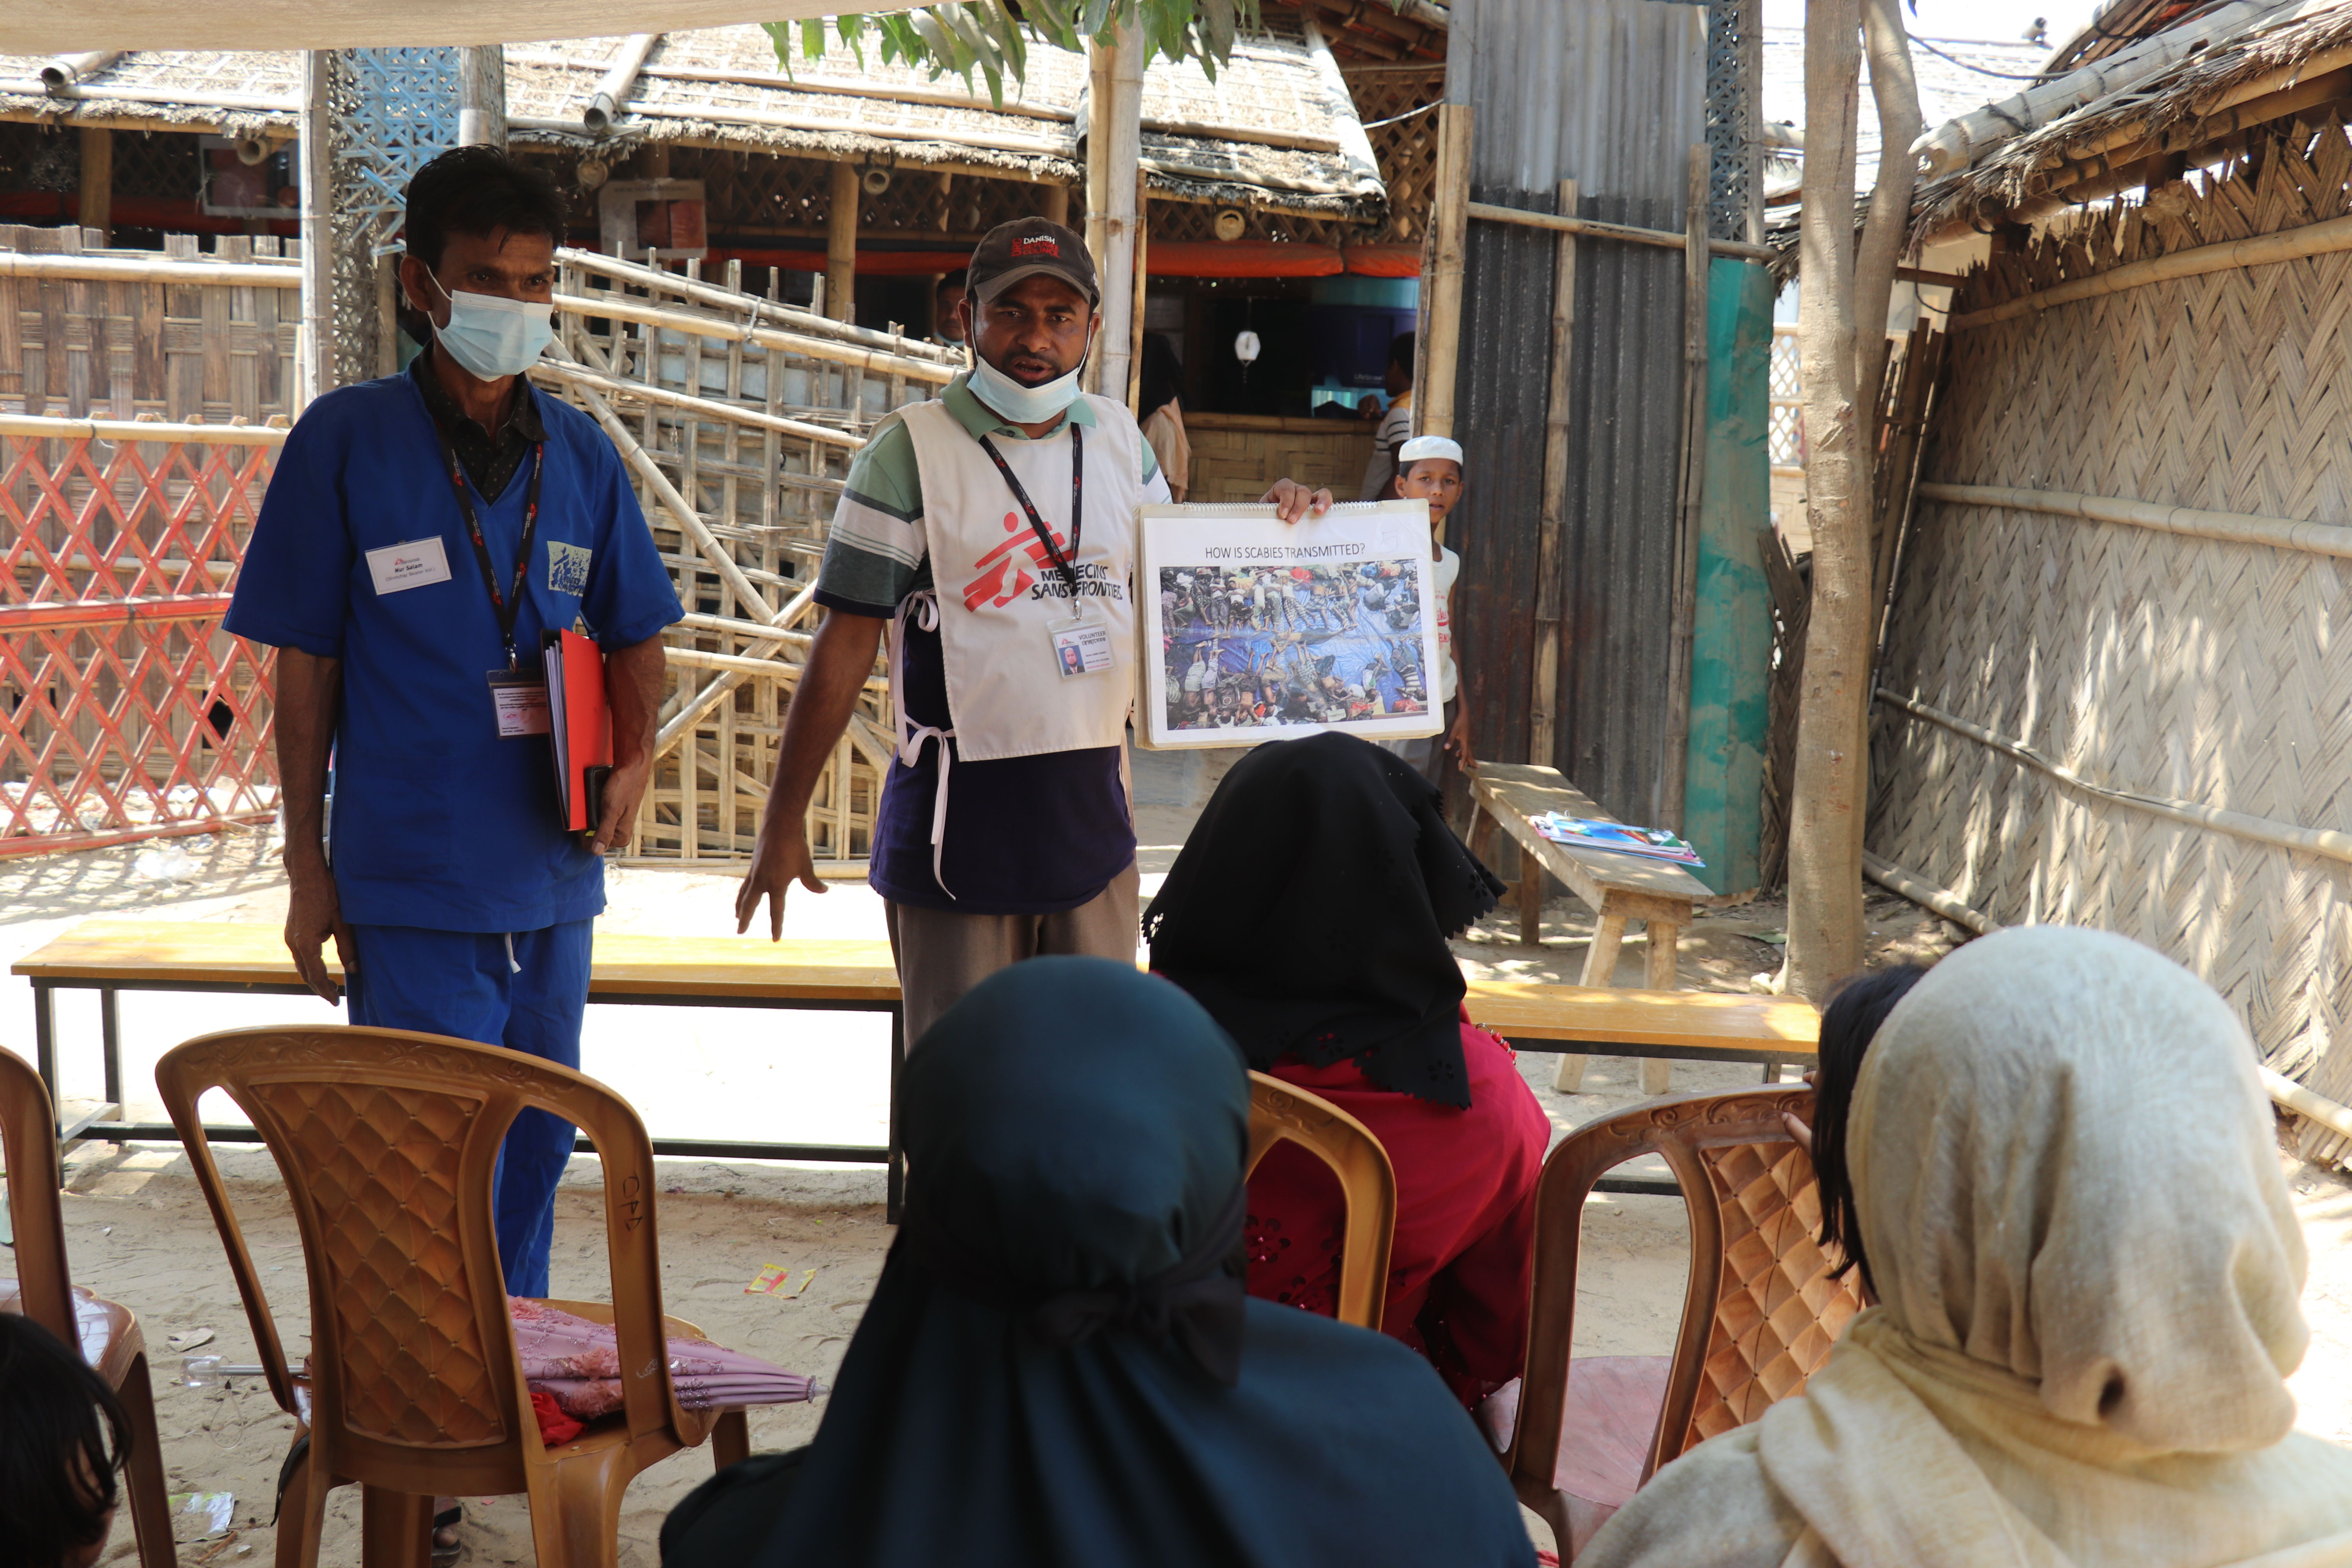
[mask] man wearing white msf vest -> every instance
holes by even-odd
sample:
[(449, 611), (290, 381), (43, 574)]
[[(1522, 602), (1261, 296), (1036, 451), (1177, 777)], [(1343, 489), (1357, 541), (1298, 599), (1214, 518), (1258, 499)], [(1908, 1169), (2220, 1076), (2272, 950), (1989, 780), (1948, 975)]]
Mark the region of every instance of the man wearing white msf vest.
[[(752, 866), (738, 890), (739, 932), (769, 900), (772, 937), (781, 937), (784, 897), (793, 881), (821, 894), (804, 830), (810, 797), (843, 732), (886, 628), (898, 745), (873, 828), (869, 882), (884, 897), (910, 1043), (982, 978), (1032, 955), (1085, 953), (1133, 962), (1139, 931), (1136, 844), (1123, 768), (1124, 734), (1135, 695), (1135, 572), (1139, 506), (1170, 500), (1169, 485), (1123, 401), (1078, 393), (1077, 379), (1099, 321), (1097, 272), (1079, 236), (1035, 217), (993, 228), (972, 252), (962, 310), (973, 361), (937, 398), (886, 418), (852, 464), (817, 580), (815, 601), (826, 610), (791, 706)], [(1328, 508), (1332, 498), (1282, 479), (1265, 497), (1288, 522)]]

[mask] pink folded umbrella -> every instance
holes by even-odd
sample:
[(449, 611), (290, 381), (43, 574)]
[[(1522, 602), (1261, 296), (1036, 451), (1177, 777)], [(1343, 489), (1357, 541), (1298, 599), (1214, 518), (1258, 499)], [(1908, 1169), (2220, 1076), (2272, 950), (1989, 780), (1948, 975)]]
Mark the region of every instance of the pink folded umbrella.
[[(528, 1299), (509, 1299), (518, 1354), (529, 1389), (548, 1394), (573, 1419), (590, 1420), (620, 1409), (623, 1404), (615, 1330)], [(698, 1339), (674, 1336), (667, 1341), (667, 1365), (680, 1405), (688, 1408), (730, 1408), (806, 1401), (825, 1391), (822, 1383), (758, 1358)]]

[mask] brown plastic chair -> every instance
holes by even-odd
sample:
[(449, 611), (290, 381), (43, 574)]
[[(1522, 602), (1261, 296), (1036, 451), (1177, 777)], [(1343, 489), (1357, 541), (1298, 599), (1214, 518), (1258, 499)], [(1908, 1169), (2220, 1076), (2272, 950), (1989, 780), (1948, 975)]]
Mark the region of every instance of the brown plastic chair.
[[(280, 1507), (280, 1568), (315, 1565), (328, 1490), (354, 1481), (363, 1487), (363, 1562), (371, 1568), (422, 1568), (428, 1555), (433, 1496), (528, 1495), (537, 1561), (544, 1568), (609, 1568), (617, 1563), (618, 1510), (629, 1479), (657, 1460), (711, 1437), (719, 1468), (745, 1457), (749, 1432), (741, 1411), (686, 1411), (669, 1383), (663, 1336), (700, 1331), (662, 1313), (650, 1145), (639, 1118), (619, 1096), (584, 1075), (520, 1053), (416, 1032), (350, 1028), (233, 1030), (192, 1040), (163, 1057), (155, 1079), (216, 1220), (273, 1394), (300, 1427)], [(541, 1108), (573, 1123), (593, 1140), (602, 1163), (613, 1306), (562, 1300), (550, 1304), (617, 1328), (625, 1407), (561, 1447), (543, 1447), (516, 1354), (492, 1221), (491, 1176), (507, 1128), (524, 1108)], [(311, 1353), (300, 1374), (289, 1369), (277, 1328), (196, 1112), (201, 1096), (224, 1089), (257, 1127), (285, 1180), (299, 1231), (310, 1287)]]
[(1346, 1214), (1336, 1315), (1339, 1321), (1378, 1330), (1381, 1323), (1397, 1206), (1396, 1185), (1391, 1163), (1376, 1136), (1347, 1112), (1318, 1096), (1265, 1074), (1252, 1071), (1247, 1172), (1254, 1170), (1276, 1142), (1286, 1141), (1305, 1148), (1330, 1169), (1341, 1186)]
[(124, 1468), (123, 1491), (143, 1568), (171, 1568), (177, 1563), (143, 1336), (133, 1311), (70, 1285), (60, 1202), (61, 1174), (54, 1104), (38, 1071), (18, 1056), (0, 1047), (0, 1157), (5, 1157), (7, 1200), (17, 1279), (0, 1280), (0, 1311), (20, 1312), (73, 1346), (118, 1394), (131, 1430), (131, 1446)]
[[(1662, 1098), (1592, 1121), (1572, 1132), (1547, 1159), (1538, 1189), (1529, 1348), (1517, 1428), (1505, 1463), (1520, 1500), (1551, 1523), (1565, 1564), (1655, 1470), (1705, 1439), (1754, 1420), (1773, 1402), (1800, 1393), (1861, 1306), (1857, 1274), (1837, 1279), (1817, 1241), (1821, 1208), (1812, 1164), (1780, 1120), (1789, 1110), (1810, 1121), (1813, 1090), (1801, 1085)], [(1596, 1179), (1613, 1167), (1649, 1152), (1664, 1156), (1685, 1198), (1692, 1247), (1685, 1305), (1673, 1357), (1571, 1357), (1582, 1213)]]

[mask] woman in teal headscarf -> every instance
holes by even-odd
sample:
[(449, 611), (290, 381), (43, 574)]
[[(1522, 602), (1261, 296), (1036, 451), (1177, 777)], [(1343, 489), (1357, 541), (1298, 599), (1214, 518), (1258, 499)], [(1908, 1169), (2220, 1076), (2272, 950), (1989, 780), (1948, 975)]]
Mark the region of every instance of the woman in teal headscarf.
[(1244, 1297), (1239, 1253), (1249, 1096), (1240, 1051), (1200, 1006), (1174, 986), (1097, 958), (1039, 958), (999, 973), (945, 1015), (910, 1056), (898, 1093), (910, 1168), (907, 1219), (846, 1358), (823, 1426), (811, 1447), (736, 1465), (689, 1497), (665, 1525), (666, 1568), (749, 1563), (853, 1568), (881, 1564), (1174, 1565), (1526, 1568), (1535, 1556), (1504, 1475), (1468, 1417), (1421, 1357), (1381, 1335)]

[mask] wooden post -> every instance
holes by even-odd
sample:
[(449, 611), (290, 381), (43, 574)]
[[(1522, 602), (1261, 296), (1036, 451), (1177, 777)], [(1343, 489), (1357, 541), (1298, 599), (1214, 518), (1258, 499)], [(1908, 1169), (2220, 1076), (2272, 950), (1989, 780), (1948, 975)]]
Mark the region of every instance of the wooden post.
[(1148, 244), (1148, 176), (1139, 172), (1137, 182), (1136, 219), (1132, 279), (1129, 369), (1127, 380), (1126, 400), (1131, 411), (1140, 416), (1143, 412), (1139, 407), (1141, 360), (1146, 312)]
[(458, 136), (459, 145), (488, 145), (504, 151), (508, 144), (508, 128), (504, 51), (502, 45), (464, 47), (460, 50)]
[(861, 188), (857, 168), (844, 160), (832, 166), (827, 235), (827, 260), (825, 279), (825, 314), (834, 320), (855, 321), (855, 268)]
[(1467, 104), (1448, 102), (1440, 108), (1430, 255), (1425, 289), (1423, 328), (1417, 350), (1416, 423), (1419, 434), (1453, 437), (1467, 228), (1474, 110)]
[(1139, 22), (1121, 25), (1111, 47), (1097, 47), (1096, 82), (1103, 90), (1089, 103), (1087, 199), (1090, 245), (1101, 287), (1101, 321), (1093, 353), (1095, 390), (1101, 395), (1126, 399), (1135, 352), (1133, 340), (1139, 302), (1135, 274), (1139, 212), (1142, 59), (1145, 47)]
[(100, 247), (110, 245), (112, 167), (111, 131), (101, 127), (85, 127), (80, 130), (80, 156), (79, 224), (83, 229), (96, 231)]
[(332, 170), (331, 92), (333, 66), (331, 52), (311, 50), (302, 54), (302, 114), (299, 144), (300, 160), (301, 330), (299, 340), (297, 413), (334, 384), (332, 341)]
[(1063, 185), (1048, 185), (1044, 187), (1043, 216), (1049, 221), (1067, 227), (1069, 203), (1069, 188)]
[[(1558, 690), (1561, 649), (1563, 546), (1569, 487), (1571, 367), (1576, 288), (1577, 242), (1575, 235), (1562, 232), (1557, 242), (1537, 590), (1535, 668), (1529, 763), (1552, 766), (1557, 749)], [(1564, 216), (1576, 216), (1578, 182), (1565, 179), (1558, 186), (1558, 211)]]
[(1685, 229), (1685, 398), (1666, 690), (1668, 715), (1654, 821), (1679, 832), (1684, 826), (1690, 712), (1691, 653), (1696, 616), (1696, 579), (1699, 508), (1704, 485), (1707, 323), (1709, 149), (1702, 142), (1689, 147)]

